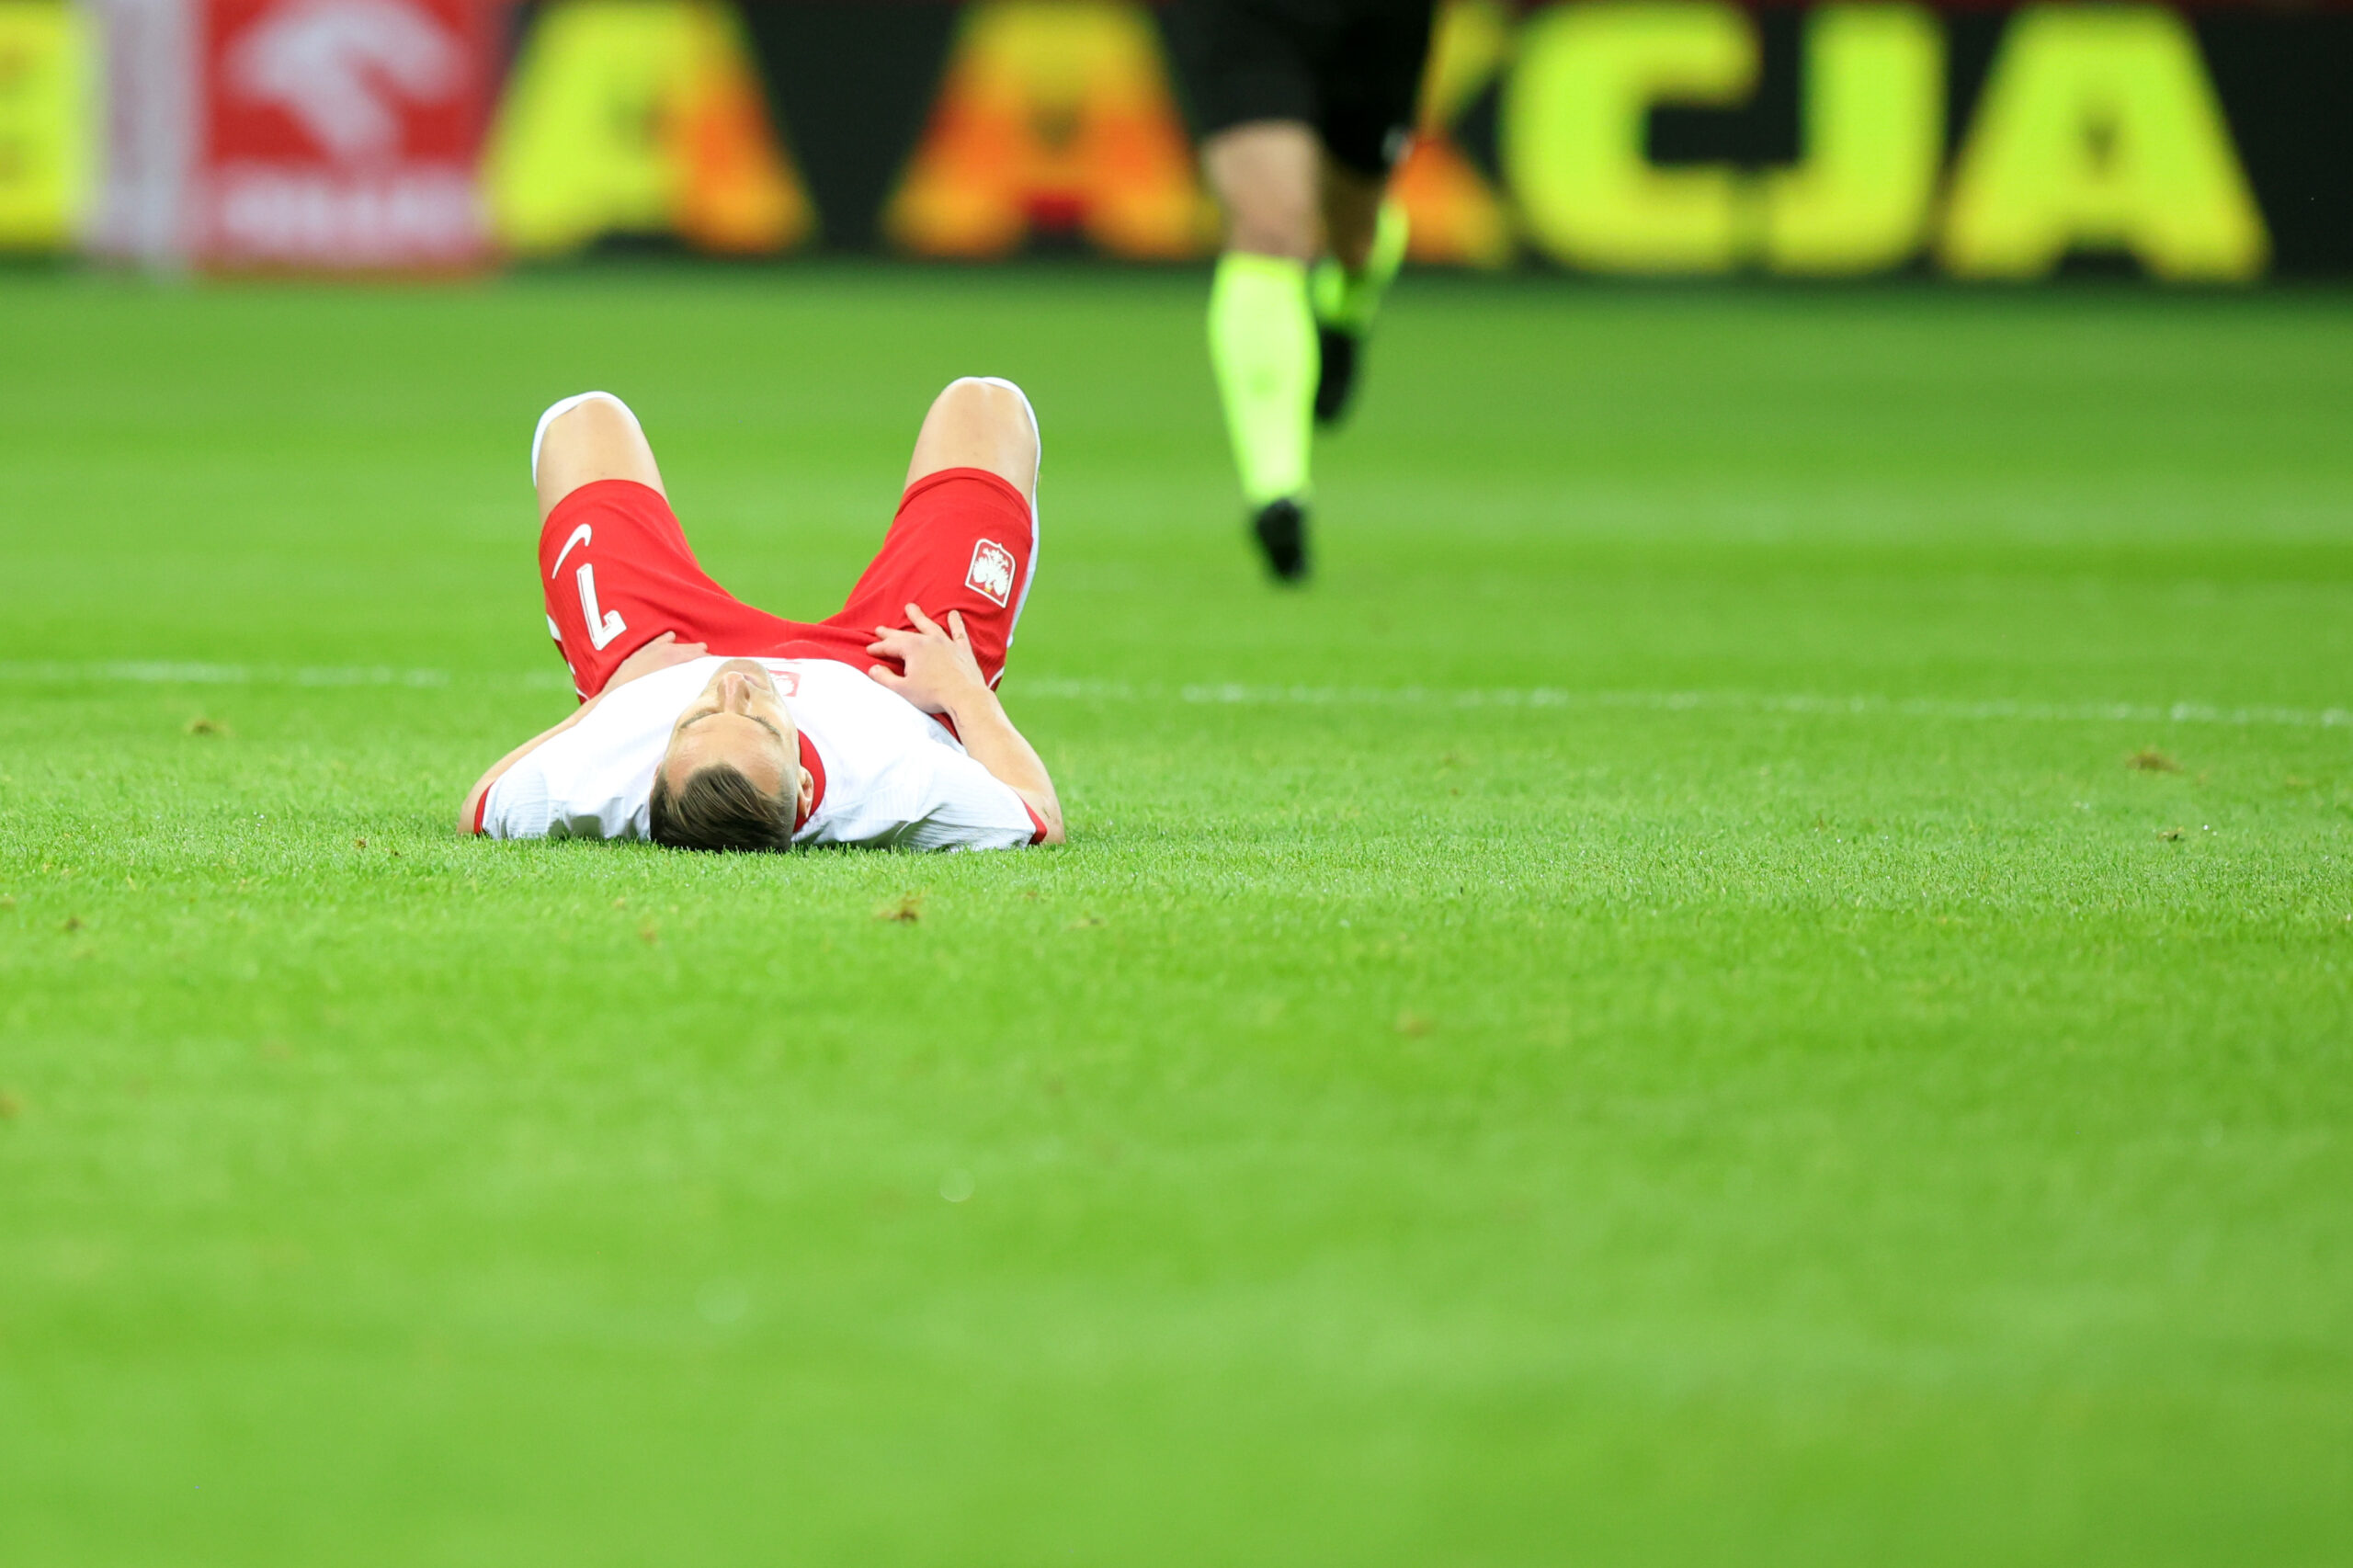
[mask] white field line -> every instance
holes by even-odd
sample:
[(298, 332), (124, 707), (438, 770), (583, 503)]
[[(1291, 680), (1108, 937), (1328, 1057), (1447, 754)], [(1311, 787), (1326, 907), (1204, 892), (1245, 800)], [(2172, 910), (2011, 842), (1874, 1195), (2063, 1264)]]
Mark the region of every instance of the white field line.
[[(1205, 683), (1177, 685), (1048, 677), (1014, 681), (1016, 699), (1206, 705), (1552, 710), (1619, 710), (1653, 712), (1723, 711), (1840, 717), (1886, 716), (1988, 722), (2128, 722), (2353, 729), (2353, 709), (2219, 705), (2207, 703), (2051, 702), (1702, 691), (1577, 691), (1551, 687), (1483, 688), (1343, 687)], [(166, 661), (0, 661), (0, 685), (137, 684), (165, 685), (447, 687), (454, 686), (561, 690), (570, 686), (562, 671), (459, 674), (441, 669), (381, 666), (273, 666)]]
[(1097, 701), (1248, 705), (1618, 710), (1665, 712), (1702, 710), (1866, 717), (1884, 715), (1970, 721), (2118, 722), (2353, 729), (2353, 710), (2250, 706), (2230, 707), (2185, 701), (2166, 705), (2124, 702), (2066, 703), (1706, 691), (1576, 691), (1554, 687), (1502, 688), (1360, 687), (1196, 683), (1174, 687), (1077, 679), (1046, 679), (1017, 683), (1017, 696)]

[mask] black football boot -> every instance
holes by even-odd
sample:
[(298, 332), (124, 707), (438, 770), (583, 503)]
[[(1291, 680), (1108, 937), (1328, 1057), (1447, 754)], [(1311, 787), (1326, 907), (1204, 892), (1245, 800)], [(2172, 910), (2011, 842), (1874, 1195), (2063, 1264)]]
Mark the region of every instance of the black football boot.
[(1285, 497), (1273, 502), (1257, 511), (1251, 520), (1251, 534), (1261, 550), (1271, 574), (1283, 584), (1301, 584), (1309, 576), (1307, 515), (1300, 502)]

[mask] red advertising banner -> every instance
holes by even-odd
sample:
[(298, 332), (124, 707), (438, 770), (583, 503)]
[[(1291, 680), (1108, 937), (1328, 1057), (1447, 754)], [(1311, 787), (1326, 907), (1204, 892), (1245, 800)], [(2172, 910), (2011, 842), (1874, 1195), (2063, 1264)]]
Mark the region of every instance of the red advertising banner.
[(494, 9), (480, 0), (204, 0), (197, 63), (201, 75), (199, 153), (191, 175), (190, 248), (199, 262), (233, 267), (451, 269), (484, 263), (490, 251), (477, 173), (497, 66)]

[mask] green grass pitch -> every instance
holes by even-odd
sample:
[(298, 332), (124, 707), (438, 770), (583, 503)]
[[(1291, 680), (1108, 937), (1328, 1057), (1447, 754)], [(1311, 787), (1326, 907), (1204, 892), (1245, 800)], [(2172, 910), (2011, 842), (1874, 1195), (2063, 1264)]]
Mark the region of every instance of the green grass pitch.
[[(2353, 296), (1651, 290), (1409, 278), (1392, 304), (1357, 425), (1320, 449), (1322, 578), (1303, 596), (1265, 585), (1245, 553), (1202, 348), (1200, 275), (810, 268), (587, 273), (439, 290), (161, 287), (19, 272), (0, 285), (0, 1560), (28, 1567), (542, 1564), (2314, 1564), (2353, 1559)], [(706, 563), (743, 596), (790, 615), (832, 608), (880, 535), (925, 401), (958, 372), (1020, 378), (1046, 430), (1041, 574), (1004, 690), (1061, 782), (1074, 843), (1025, 855), (714, 859), (625, 847), (469, 843), (450, 822), (477, 771), (569, 701), (537, 607), (524, 447), (545, 403), (594, 385), (634, 403)]]

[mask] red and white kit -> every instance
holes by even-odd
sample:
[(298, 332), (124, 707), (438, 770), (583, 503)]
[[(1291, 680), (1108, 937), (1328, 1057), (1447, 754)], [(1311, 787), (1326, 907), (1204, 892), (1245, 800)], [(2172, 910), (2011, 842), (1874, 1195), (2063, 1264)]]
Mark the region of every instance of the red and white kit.
[(477, 831), (501, 837), (649, 838), (651, 783), (678, 715), (726, 657), (755, 657), (768, 669), (800, 733), (801, 760), (816, 782), (816, 801), (795, 830), (794, 842), (939, 848), (1005, 848), (1040, 841), (1046, 828), (1017, 793), (967, 755), (951, 730), (865, 673), (881, 660), (866, 652), (877, 627), (907, 627), (911, 601), (938, 621), (959, 610), (983, 674), (993, 687), (1000, 678), (1035, 564), (1036, 513), (1014, 484), (984, 469), (949, 469), (925, 477), (907, 489), (881, 548), (838, 613), (814, 624), (787, 619), (739, 602), (700, 569), (665, 496), (631, 480), (601, 480), (573, 490), (549, 515), (540, 532), (540, 567), (550, 627), (583, 700), (598, 693), (626, 657), (664, 632), (710, 647), (710, 656), (645, 675), (614, 690), (577, 724), (541, 744), (498, 778), (479, 806)]

